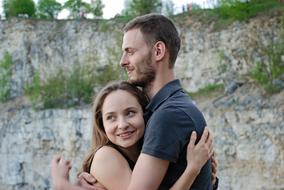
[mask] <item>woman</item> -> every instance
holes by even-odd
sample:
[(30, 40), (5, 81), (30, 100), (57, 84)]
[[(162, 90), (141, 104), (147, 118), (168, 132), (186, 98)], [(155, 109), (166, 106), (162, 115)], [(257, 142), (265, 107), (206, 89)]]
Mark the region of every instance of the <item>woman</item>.
[[(148, 101), (143, 92), (134, 86), (126, 82), (120, 82), (107, 85), (98, 95), (94, 103), (93, 110), (93, 149), (83, 164), (83, 171), (90, 173), (94, 176), (102, 187), (110, 190), (115, 189), (120, 189), (125, 190), (129, 186), (132, 170), (140, 153), (145, 126), (143, 117), (143, 113)], [(189, 189), (200, 170), (205, 163), (211, 156), (213, 152), (212, 140), (206, 128), (200, 140), (195, 146), (196, 135), (193, 131), (188, 148), (188, 153), (187, 157), (188, 163), (187, 167), (183, 174), (171, 189)], [(55, 190), (64, 189), (82, 189), (79, 187), (75, 187), (68, 183), (68, 172), (71, 167), (69, 162), (57, 156), (52, 163), (52, 176)], [(61, 173), (57, 173), (59, 169), (61, 169)]]

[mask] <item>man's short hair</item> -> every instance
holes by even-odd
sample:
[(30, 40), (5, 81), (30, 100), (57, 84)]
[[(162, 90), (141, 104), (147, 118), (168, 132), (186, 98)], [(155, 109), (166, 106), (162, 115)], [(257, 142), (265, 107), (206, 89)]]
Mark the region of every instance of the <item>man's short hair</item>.
[(132, 20), (128, 22), (124, 28), (124, 32), (126, 32), (133, 29), (140, 29), (147, 44), (150, 46), (154, 44), (159, 41), (161, 41), (165, 43), (165, 45), (169, 52), (169, 68), (173, 68), (180, 48), (180, 40), (177, 29), (176, 28), (172, 21), (168, 18), (167, 17), (160, 14), (147, 14), (142, 16), (137, 17)]

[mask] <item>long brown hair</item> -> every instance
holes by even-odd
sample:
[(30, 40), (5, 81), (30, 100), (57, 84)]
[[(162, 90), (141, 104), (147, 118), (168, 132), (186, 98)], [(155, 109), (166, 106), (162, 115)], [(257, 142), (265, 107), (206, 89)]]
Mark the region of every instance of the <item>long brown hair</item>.
[(81, 172), (83, 171), (86, 172), (90, 173), (90, 170), (93, 158), (96, 151), (101, 147), (107, 145), (112, 145), (114, 146), (109, 140), (106, 135), (105, 130), (103, 125), (102, 112), (102, 108), (104, 101), (109, 94), (113, 92), (118, 90), (122, 90), (126, 91), (135, 97), (141, 106), (144, 113), (145, 109), (145, 108), (148, 103), (148, 99), (144, 93), (139, 89), (135, 86), (125, 81), (121, 81), (119, 82), (112, 82), (107, 85), (98, 93), (93, 102), (93, 106), (92, 109), (93, 113), (92, 118), (93, 122), (92, 129), (93, 130), (92, 135), (92, 143), (90, 152), (88, 154), (83, 162)]

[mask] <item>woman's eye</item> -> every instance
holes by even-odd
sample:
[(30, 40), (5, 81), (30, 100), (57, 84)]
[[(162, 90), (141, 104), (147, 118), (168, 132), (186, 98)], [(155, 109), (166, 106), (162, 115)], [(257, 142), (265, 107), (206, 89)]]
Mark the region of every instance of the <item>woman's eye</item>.
[(106, 117), (106, 120), (113, 121), (115, 119), (114, 116), (110, 115)]
[(129, 115), (130, 117), (135, 115), (135, 112), (133, 111), (129, 111), (128, 113), (128, 117)]

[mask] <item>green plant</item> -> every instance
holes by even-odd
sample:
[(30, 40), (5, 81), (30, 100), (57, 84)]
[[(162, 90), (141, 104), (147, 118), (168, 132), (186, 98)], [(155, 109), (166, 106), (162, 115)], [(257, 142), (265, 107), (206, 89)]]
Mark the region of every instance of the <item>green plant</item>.
[(221, 0), (219, 8), (217, 9), (219, 13), (221, 19), (233, 18), (235, 20), (241, 20), (239, 21), (247, 20), (252, 17), (256, 16), (259, 12), (262, 12), (279, 6), (280, 5), (279, 1), (275, 0), (268, 0), (270, 1), (264, 0), (253, 0), (249, 1), (249, 0), (244, 1), (240, 0)]
[(192, 92), (194, 93), (190, 92), (187, 94), (193, 98), (194, 98), (202, 96), (208, 96), (213, 93), (223, 91), (224, 89), (224, 85), (222, 84), (209, 84), (205, 86), (204, 87), (199, 89), (197, 92)]
[(85, 16), (83, 15), (91, 12), (91, 6), (90, 4), (85, 2), (82, 0), (68, 0), (64, 3), (63, 8), (64, 8), (68, 9), (70, 12), (69, 17), (72, 18), (81, 18)]
[(278, 0), (246, 0), (248, 1), (240, 0), (221, 0), (216, 8), (210, 10), (192, 11), (192, 15), (198, 14), (202, 21), (206, 23), (210, 22), (210, 23), (214, 22), (212, 29), (212, 31), (219, 31), (225, 28), (231, 24), (236, 21), (246, 21), (253, 17), (254, 17), (258, 14), (263, 13), (275, 12), (277, 10), (283, 11), (284, 7), (284, 4), (279, 2)]
[(161, 12), (162, 6), (162, 1), (160, 0), (150, 0), (146, 1), (142, 0), (127, 0), (129, 1), (125, 1), (125, 8), (122, 12), (122, 15), (126, 15), (132, 17), (142, 15), (153, 12)]
[(275, 40), (273, 40), (270, 44), (265, 46), (262, 42), (261, 40), (257, 40), (254, 42), (256, 45), (261, 54), (266, 58), (261, 61), (257, 61), (251, 60), (248, 60), (253, 63), (253, 67), (249, 74), (252, 78), (258, 82), (268, 93), (276, 93), (283, 89), (282, 88), (282, 87), (274, 83), (274, 81), (278, 79), (278, 77), (284, 75), (284, 64), (282, 59), (281, 61), (281, 58), (284, 54), (284, 14), (282, 17), (281, 23), (281, 27), (279, 39)]
[(277, 79), (280, 75), (284, 74), (284, 65), (281, 61), (281, 56), (284, 55), (284, 40), (280, 40), (280, 42), (273, 43), (267, 46), (268, 47), (263, 47), (261, 48), (262, 54), (263, 54), (267, 56), (267, 61), (257, 61), (254, 66), (250, 73), (250, 76), (254, 79), (261, 85), (263, 86), (266, 91), (272, 93), (276, 93), (280, 91), (281, 89), (277, 86), (273, 84), (273, 80)]
[(35, 4), (33, 0), (5, 0), (3, 3), (4, 13), (6, 18), (15, 17), (21, 16), (21, 15), (25, 16), (32, 17), (34, 16), (36, 11)]
[(4, 102), (8, 100), (9, 100), (10, 96), (10, 84), (12, 76), (12, 68), (13, 64), (12, 57), (8, 52), (5, 52), (3, 57), (1, 61), (0, 59), (0, 102)]
[(61, 11), (62, 7), (60, 3), (59, 3), (55, 0), (39, 0), (37, 7), (37, 14), (39, 18), (49, 19), (53, 19), (57, 17), (58, 13)]
[(34, 76), (32, 82), (25, 87), (25, 92), (30, 98), (34, 106), (35, 105), (41, 105), (43, 109), (52, 108), (66, 108), (71, 107), (78, 106), (91, 103), (94, 94), (96, 89), (101, 87), (105, 85), (110, 81), (114, 80), (118, 80), (120, 75), (120, 69), (118, 69), (118, 64), (116, 65), (108, 64), (100, 68), (96, 68), (94, 64), (90, 65), (85, 65), (77, 64), (67, 73), (60, 70), (55, 74), (51, 76), (45, 81), (40, 81), (40, 77), (38, 71)]
[(109, 22), (106, 20), (100, 20), (98, 23), (98, 25), (99, 31), (104, 32), (108, 32), (106, 31), (110, 30), (111, 27), (110, 22)]
[(95, 16), (102, 17), (103, 13), (104, 4), (103, 4), (101, 0), (95, 0), (93, 4), (91, 5), (92, 9), (91, 11), (94, 15)]
[(38, 104), (40, 103), (41, 87), (41, 83), (40, 74), (39, 72), (35, 72), (32, 79), (31, 83), (26, 83), (25, 88), (24, 86), (24, 91), (26, 95), (29, 95), (29, 98), (31, 99), (31, 103), (32, 101), (34, 108)]

